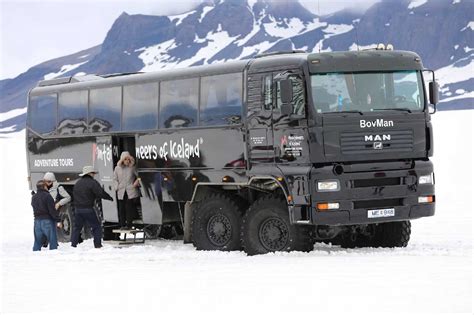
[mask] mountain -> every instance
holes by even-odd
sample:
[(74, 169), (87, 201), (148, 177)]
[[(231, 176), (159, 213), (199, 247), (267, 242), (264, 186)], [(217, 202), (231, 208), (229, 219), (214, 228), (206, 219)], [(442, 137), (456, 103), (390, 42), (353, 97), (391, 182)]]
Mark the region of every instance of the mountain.
[(155, 71), (166, 68), (183, 67), (249, 58), (261, 53), (273, 51), (301, 49), (309, 52), (364, 49), (374, 47), (379, 43), (392, 43), (396, 49), (416, 51), (422, 57), (425, 67), (436, 70), (441, 87), (441, 101), (438, 110), (474, 108), (474, 42), (473, 38), (474, 24), (473, 18), (474, 2), (470, 0), (382, 0), (360, 14), (349, 10), (342, 10), (326, 16), (318, 16), (305, 9), (298, 1), (242, 0), (216, 0), (202, 3), (193, 10), (179, 15), (167, 16), (133, 15), (122, 13), (113, 24), (102, 44), (67, 56), (50, 60), (33, 67), (15, 78), (0, 81), (0, 134), (24, 129), (27, 91), (36, 85), (38, 81), (57, 77), (95, 73), (100, 74), (143, 71)]

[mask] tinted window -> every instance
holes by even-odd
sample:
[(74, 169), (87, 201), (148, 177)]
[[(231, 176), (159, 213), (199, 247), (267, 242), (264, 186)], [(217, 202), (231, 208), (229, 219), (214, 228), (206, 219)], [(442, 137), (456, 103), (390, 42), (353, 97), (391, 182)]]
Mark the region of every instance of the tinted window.
[(158, 83), (146, 83), (148, 84), (133, 85), (124, 87), (124, 96), (122, 130), (142, 130), (157, 129), (158, 110)]
[(121, 94), (121, 87), (113, 87), (109, 88), (90, 90), (90, 116), (89, 127), (92, 132), (120, 131)]
[(87, 131), (87, 123), (88, 91), (76, 91), (72, 92), (59, 93), (59, 107), (58, 111), (59, 115), (58, 133), (63, 135), (68, 134), (81, 134)]
[(239, 72), (235, 74), (229, 74), (205, 77), (201, 79), (200, 125), (224, 125), (240, 123), (241, 119), (242, 101), (242, 76)]
[(57, 94), (50, 94), (52, 95), (37, 96), (31, 97), (30, 102), (29, 115), (30, 123), (30, 127), (37, 132), (43, 134), (47, 134), (51, 133), (56, 129), (57, 117)]
[(263, 77), (263, 92), (264, 104), (264, 108), (269, 111), (272, 107), (273, 100), (272, 93), (272, 84), (273, 80), (271, 75), (266, 75), (268, 76)]
[(160, 128), (173, 128), (195, 126), (197, 119), (198, 97), (198, 79), (185, 79), (173, 81), (162, 82), (160, 88)]

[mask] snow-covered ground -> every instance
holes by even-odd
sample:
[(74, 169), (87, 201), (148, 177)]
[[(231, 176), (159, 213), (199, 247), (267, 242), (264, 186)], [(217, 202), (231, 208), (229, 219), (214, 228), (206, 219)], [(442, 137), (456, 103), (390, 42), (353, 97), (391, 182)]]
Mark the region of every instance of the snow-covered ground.
[(440, 112), (433, 116), (435, 131), (435, 162), (437, 193), (437, 214), (433, 217), (413, 221), (411, 242), (406, 249), (366, 249), (344, 250), (336, 246), (318, 245), (312, 253), (281, 253), (250, 257), (241, 252), (201, 252), (178, 241), (149, 241), (145, 246), (120, 247), (107, 242), (102, 250), (95, 250), (90, 239), (75, 250), (63, 243), (57, 251), (32, 252), (32, 213), (26, 181), (24, 138), (21, 132), (13, 138), (0, 139), (2, 153), (0, 157), (1, 251), (1, 314), (27, 312), (50, 314), (90, 313), (169, 314), (290, 314), (328, 312), (427, 312), (472, 312), (472, 258), (473, 156), (472, 152), (474, 111)]

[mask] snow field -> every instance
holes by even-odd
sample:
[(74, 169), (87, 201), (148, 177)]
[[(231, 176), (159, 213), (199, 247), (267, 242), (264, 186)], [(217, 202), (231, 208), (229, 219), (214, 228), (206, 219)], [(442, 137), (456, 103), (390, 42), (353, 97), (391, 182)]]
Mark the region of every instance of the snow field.
[(31, 312), (48, 314), (111, 313), (147, 314), (151, 313), (196, 314), (290, 314), (326, 312), (401, 312), (451, 312), (472, 313), (472, 247), (473, 175), (472, 161), (473, 127), (473, 111), (437, 112), (433, 117), (435, 140), (435, 165), (437, 200), (436, 216), (412, 221), (412, 238), (408, 247), (399, 249), (362, 249), (346, 250), (336, 246), (318, 244), (312, 253), (279, 253), (250, 257), (241, 252), (210, 252), (196, 251), (193, 246), (179, 241), (147, 241), (146, 245), (120, 247), (108, 241), (100, 251), (93, 248), (92, 240), (87, 240), (76, 249), (62, 243), (57, 251), (32, 252), (33, 237), (32, 232), (33, 219), (26, 179), (24, 133), (17, 134), (12, 138), (0, 139), (1, 155), (0, 205), (1, 267), (1, 314)]

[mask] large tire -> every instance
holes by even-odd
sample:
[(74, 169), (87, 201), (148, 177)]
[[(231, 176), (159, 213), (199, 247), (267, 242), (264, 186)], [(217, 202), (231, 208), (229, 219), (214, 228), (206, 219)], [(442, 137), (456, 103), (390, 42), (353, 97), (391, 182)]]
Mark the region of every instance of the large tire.
[(215, 193), (209, 195), (202, 200), (193, 208), (192, 229), (192, 237), (194, 246), (199, 250), (216, 250), (227, 251), (238, 250), (241, 248), (240, 241), (240, 237), (241, 215), (237, 204), (234, 200), (223, 194)]
[(314, 245), (311, 238), (311, 230), (308, 226), (294, 225), (290, 224), (287, 204), (283, 199), (272, 196), (266, 196), (253, 203), (243, 217), (241, 233), (242, 244), (245, 252), (250, 255), (265, 254), (270, 252), (283, 251), (303, 251), (308, 252), (313, 250)]
[(390, 248), (397, 247), (406, 247), (409, 243), (411, 232), (411, 221), (401, 221), (397, 222), (382, 223), (377, 225), (375, 233), (374, 242), (374, 247), (386, 247)]
[(75, 220), (74, 213), (71, 205), (69, 204), (65, 206), (64, 205), (60, 211), (60, 222), (61, 222), (63, 226), (62, 228), (57, 230), (57, 235), (59, 243), (60, 242), (70, 242), (71, 240), (72, 230), (74, 226)]

